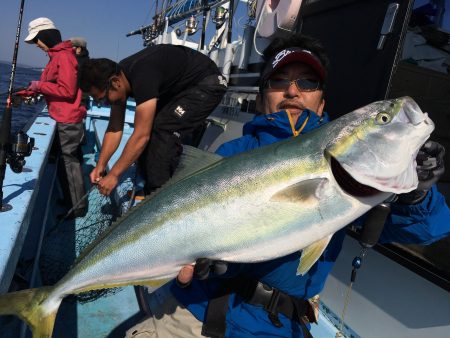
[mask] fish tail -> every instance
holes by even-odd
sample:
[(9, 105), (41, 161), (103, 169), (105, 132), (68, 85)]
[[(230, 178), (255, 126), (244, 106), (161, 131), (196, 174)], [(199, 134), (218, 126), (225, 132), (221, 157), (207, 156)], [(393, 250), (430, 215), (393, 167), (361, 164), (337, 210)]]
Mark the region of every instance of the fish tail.
[(56, 300), (56, 304), (52, 307), (55, 309), (50, 310), (46, 308), (45, 304), (47, 304), (46, 300), (53, 289), (53, 287), (43, 287), (41, 288), (31, 289), (5, 294), (0, 296), (0, 315), (16, 315), (28, 324), (31, 329), (33, 334), (33, 338), (51, 338), (57, 311), (62, 299)]

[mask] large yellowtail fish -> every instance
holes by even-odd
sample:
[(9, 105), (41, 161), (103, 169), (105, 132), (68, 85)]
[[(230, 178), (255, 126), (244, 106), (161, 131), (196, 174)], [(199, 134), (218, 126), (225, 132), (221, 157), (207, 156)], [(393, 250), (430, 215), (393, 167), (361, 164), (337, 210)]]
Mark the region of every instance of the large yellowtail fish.
[(433, 122), (419, 108), (410, 97), (376, 102), (348, 114), (310, 133), (232, 157), (223, 159), (219, 156), (189, 147), (179, 171), (167, 185), (116, 222), (111, 229), (86, 250), (70, 271), (54, 286), (15, 292), (0, 296), (0, 314), (16, 314), (31, 327), (34, 338), (50, 338), (59, 306), (65, 296), (91, 290), (129, 285), (145, 285), (156, 288), (176, 276), (182, 266), (193, 263), (197, 258), (204, 257), (232, 262), (257, 262), (287, 255), (298, 250), (304, 250), (297, 273), (304, 274), (319, 257), (333, 233), (345, 226), (393, 194), (409, 192), (417, 187), (418, 180), (415, 168), (415, 156), (434, 128)]

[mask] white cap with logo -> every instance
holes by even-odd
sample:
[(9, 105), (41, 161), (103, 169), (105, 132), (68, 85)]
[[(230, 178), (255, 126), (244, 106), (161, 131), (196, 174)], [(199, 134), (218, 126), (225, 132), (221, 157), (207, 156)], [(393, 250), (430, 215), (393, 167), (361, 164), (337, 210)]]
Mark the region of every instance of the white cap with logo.
[(40, 31), (50, 29), (56, 29), (56, 28), (53, 22), (49, 19), (44, 17), (40, 17), (30, 22), (28, 26), (28, 31), (29, 33), (27, 37), (25, 38), (25, 42), (30, 43), (32, 43), (32, 41), (37, 35)]

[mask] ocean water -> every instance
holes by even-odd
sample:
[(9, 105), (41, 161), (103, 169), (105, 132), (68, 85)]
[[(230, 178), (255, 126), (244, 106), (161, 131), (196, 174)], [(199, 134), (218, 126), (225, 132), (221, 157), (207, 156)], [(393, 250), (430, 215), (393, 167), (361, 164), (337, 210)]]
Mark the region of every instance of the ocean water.
[[(45, 104), (45, 100), (35, 105), (27, 105), (22, 103), (18, 108), (12, 107), (12, 119), (11, 132), (14, 133), (24, 128), (28, 122), (34, 119), (35, 115), (42, 110)], [(11, 71), (11, 64), (5, 63), (0, 61), (0, 125), (2, 120), (6, 104), (7, 94)], [(23, 67), (16, 67), (16, 72), (13, 87), (14, 88), (26, 87), (31, 80), (39, 80), (41, 72), (35, 69)]]

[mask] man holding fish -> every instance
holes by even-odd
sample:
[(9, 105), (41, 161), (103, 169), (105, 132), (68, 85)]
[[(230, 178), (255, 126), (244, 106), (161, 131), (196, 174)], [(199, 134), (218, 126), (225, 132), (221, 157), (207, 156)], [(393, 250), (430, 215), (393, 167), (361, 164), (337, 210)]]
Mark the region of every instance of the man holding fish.
[(345, 233), (345, 227), (393, 195), (401, 195), (401, 203), (393, 203), (380, 242), (430, 243), (449, 234), (450, 211), (433, 183), (443, 171), (443, 149), (435, 143), (422, 147), (434, 129), (434, 124), (410, 97), (405, 97), (372, 103), (329, 122), (324, 111), (323, 90), (326, 77), (326, 60), (317, 41), (294, 35), (286, 39), (275, 39), (265, 52), (267, 63), (262, 75), (259, 107), (263, 114), (244, 126), (244, 136), (221, 147), (218, 155), (186, 146), (180, 159), (181, 163), (169, 182), (117, 220), (113, 226), (82, 252), (67, 274), (52, 286), (23, 290), (0, 295), (0, 315), (16, 314), (30, 326), (34, 338), (51, 337), (57, 312), (64, 297), (92, 290), (129, 285), (145, 285), (155, 292), (148, 302), (154, 316), (128, 331), (128, 337), (198, 337), (203, 336), (252, 337), (309, 337), (308, 323), (316, 321), (314, 304), (341, 249)]
[[(283, 257), (253, 264), (228, 263), (209, 259), (198, 259), (195, 265), (184, 266), (175, 282), (150, 295), (149, 304), (154, 315), (127, 331), (127, 337), (199, 337), (204, 336), (225, 337), (310, 337), (309, 324), (316, 321), (318, 296), (341, 250), (345, 234), (345, 228), (306, 248)], [(320, 43), (314, 39), (299, 35), (293, 35), (287, 38), (276, 38), (264, 52), (266, 65), (262, 72), (257, 106), (262, 113), (244, 126), (242, 137), (222, 145), (216, 153), (228, 157), (309, 132), (329, 122), (329, 117), (325, 111), (324, 90), (329, 62)], [(442, 146), (429, 140), (421, 149), (417, 158), (419, 182), (418, 189), (398, 195), (398, 201), (392, 204), (392, 211), (379, 242), (430, 243), (450, 234), (450, 210), (434, 184), (444, 172), (443, 160), (444, 150)], [(370, 195), (371, 191), (351, 178), (342, 176), (350, 182), (338, 182), (342, 188), (351, 193)], [(388, 123), (387, 118), (382, 111), (379, 115), (380, 123)], [(434, 164), (430, 167), (422, 166), (423, 162), (431, 159)], [(408, 223), (412, 217), (419, 220), (415, 223)]]

